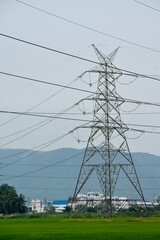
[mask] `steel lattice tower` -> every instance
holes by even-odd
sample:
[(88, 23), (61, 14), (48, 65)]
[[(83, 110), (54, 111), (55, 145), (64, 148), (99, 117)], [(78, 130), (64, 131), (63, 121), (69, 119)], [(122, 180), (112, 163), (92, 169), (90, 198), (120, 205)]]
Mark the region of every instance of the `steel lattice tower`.
[[(144, 196), (140, 184), (129, 148), (125, 135), (125, 133), (129, 128), (122, 122), (119, 107), (125, 100), (117, 93), (115, 80), (119, 78), (122, 74), (113, 64), (112, 62), (116, 54), (118, 49), (114, 51), (108, 56), (106, 57), (93, 45), (98, 58), (100, 62), (100, 66), (89, 72), (99, 73), (99, 76), (96, 97), (94, 99), (95, 105), (92, 125), (90, 126), (91, 130), (81, 167), (76, 186), (73, 198), (73, 202), (76, 201), (77, 196), (93, 172), (95, 171), (103, 194), (104, 194), (104, 201), (102, 202), (103, 212), (112, 216), (114, 209), (112, 201), (113, 196), (120, 171), (123, 171), (134, 187), (143, 202), (145, 202)], [(95, 160), (97, 156), (99, 160)]]

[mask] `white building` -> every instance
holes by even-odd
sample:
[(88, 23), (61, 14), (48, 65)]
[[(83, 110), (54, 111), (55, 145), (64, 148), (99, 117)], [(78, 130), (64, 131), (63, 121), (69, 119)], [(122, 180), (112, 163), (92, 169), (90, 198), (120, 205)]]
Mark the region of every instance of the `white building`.
[(154, 199), (154, 205), (156, 206), (160, 205), (160, 196), (155, 196)]
[[(95, 207), (99, 205), (105, 199), (104, 194), (96, 192), (91, 191), (84, 194), (79, 194), (77, 195), (77, 199), (76, 203), (72, 206), (74, 210), (76, 206), (77, 205), (85, 205), (87, 202), (89, 208), (90, 207)], [(122, 197), (114, 196), (112, 198), (112, 202), (117, 210), (121, 208), (122, 209), (128, 209), (129, 207), (129, 203), (126, 197)]]
[(37, 200), (32, 200), (31, 203), (32, 211), (34, 212), (38, 212), (39, 213), (44, 212), (44, 207), (42, 205), (42, 200), (36, 199)]
[(68, 200), (55, 200), (53, 201), (53, 205), (55, 208), (55, 212), (60, 213), (64, 212), (65, 211), (68, 204)]

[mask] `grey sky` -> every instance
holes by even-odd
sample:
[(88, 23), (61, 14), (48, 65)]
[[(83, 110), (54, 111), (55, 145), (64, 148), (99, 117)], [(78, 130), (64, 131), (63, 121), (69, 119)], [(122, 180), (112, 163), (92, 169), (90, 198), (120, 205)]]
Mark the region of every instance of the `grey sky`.
[[(120, 48), (114, 63), (119, 67), (140, 73), (155, 75), (160, 75), (160, 53), (135, 46), (80, 27), (41, 12), (26, 6), (14, 0), (0, 0), (0, 33), (6, 34), (62, 51), (77, 55), (97, 61), (96, 56), (90, 44), (94, 44), (106, 55), (116, 48)], [(139, 4), (132, 0), (101, 0), (97, 1), (93, 0), (84, 0), (78, 1), (70, 0), (66, 1), (62, 0), (48, 0), (44, 1), (40, 0), (24, 0), (24, 2), (54, 14), (98, 30), (108, 34), (152, 48), (160, 51), (160, 34), (159, 29), (160, 13)], [(66, 85), (76, 79), (80, 74), (95, 65), (89, 63), (14, 41), (0, 36), (0, 71), (8, 72)], [(59, 88), (40, 84), (23, 80), (0, 75), (0, 110), (19, 111), (26, 111), (55, 93), (61, 89)], [(56, 120), (51, 123), (18, 141), (5, 145), (6, 143), (12, 141), (26, 132), (8, 138), (0, 139), (0, 146), (8, 148), (32, 148), (66, 133), (82, 123), (79, 122)], [(151, 102), (160, 102), (159, 93), (160, 83), (152, 80), (139, 78), (131, 84), (127, 85), (119, 84), (131, 82), (134, 78), (121, 78), (117, 84), (117, 89), (119, 94), (123, 97), (136, 99)], [(64, 90), (45, 103), (31, 111), (37, 112), (58, 113), (73, 105), (89, 94), (68, 90)], [(127, 135), (131, 151), (141, 151), (148, 152), (160, 155), (159, 145), (160, 139), (160, 135), (152, 134), (144, 134), (141, 138), (134, 140), (129, 139), (139, 136), (137, 133), (127, 133)], [(16, 116), (9, 114), (0, 114), (0, 123), (1, 137), (20, 131), (45, 119), (30, 117), (20, 117), (4, 125), (2, 124)], [(154, 125), (160, 125), (160, 114), (146, 114), (128, 115), (123, 112), (122, 119), (125, 123), (147, 124)], [(50, 150), (63, 147), (70, 147), (81, 148), (85, 147), (85, 143), (78, 144), (72, 136), (68, 136), (45, 150)], [(160, 112), (160, 107), (155, 107), (141, 106), (134, 112), (139, 113)], [(96, 91), (96, 83), (91, 88), (86, 84), (78, 79), (71, 86), (89, 90)], [(146, 0), (145, 3), (151, 5), (155, 8), (160, 9), (160, 2), (157, 0), (150, 1)], [(127, 104), (122, 106), (122, 110), (127, 111), (133, 110), (136, 106)], [(88, 133), (83, 133), (82, 140), (87, 140)], [(70, 112), (78, 113), (78, 108), (73, 108)], [(160, 131), (160, 129), (150, 128), (151, 131)], [(72, 117), (82, 118), (82, 116), (68, 115)], [(87, 119), (93, 117), (89, 115)], [(95, 76), (92, 81), (95, 82)]]

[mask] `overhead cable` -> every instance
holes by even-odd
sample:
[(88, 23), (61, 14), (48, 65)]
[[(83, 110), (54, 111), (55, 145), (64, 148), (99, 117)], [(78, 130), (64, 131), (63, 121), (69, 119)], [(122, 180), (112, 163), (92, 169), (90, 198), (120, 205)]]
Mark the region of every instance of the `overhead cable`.
[(39, 11), (49, 15), (51, 16), (67, 22), (75, 25), (88, 30), (111, 38), (127, 43), (141, 48), (155, 52), (160, 53), (160, 50), (154, 49), (150, 47), (142, 45), (143, 44), (136, 43), (132, 41), (127, 40), (114, 35), (109, 34), (93, 28), (87, 26), (71, 20), (65, 18), (52, 13), (44, 10), (40, 8), (34, 6), (30, 4), (28, 4), (22, 1), (18, 0), (16, 0), (17, 2), (22, 4)]
[[(65, 86), (64, 88), (62, 88), (53, 94), (46, 98), (41, 101), (35, 105), (25, 111), (25, 113), (29, 112), (34, 109), (46, 102), (57, 95), (58, 94), (64, 90), (65, 90)], [(11, 118), (13, 119), (8, 120), (1, 124), (0, 123), (0, 127), (5, 125), (13, 121), (22, 116), (23, 115), (16, 115), (18, 116)], [(67, 86), (69, 86), (77, 80), (79, 78), (77, 78), (75, 79), (68, 84)], [(10, 134), (13, 135), (18, 134), (16, 133), (14, 134)], [(24, 131), (26, 130), (22, 130), (22, 132)], [(1, 140), (3, 137), (0, 138)]]
[[(142, 2), (136, 0), (132, 0), (135, 1), (137, 3), (142, 5), (155, 11), (160, 12), (160, 9), (155, 8)], [(21, 3), (22, 3), (22, 2), (21, 1)]]
[[(0, 110), (0, 113), (5, 113), (9, 114), (7, 113), (16, 114), (20, 114), (28, 116), (37, 117), (41, 117), (55, 119), (67, 120), (76, 121), (88, 122), (92, 122), (91, 120), (87, 119), (86, 120), (81, 118), (72, 118), (66, 117), (54, 116), (48, 115), (28, 113), (20, 112), (16, 111), (12, 111)], [(134, 126), (149, 127), (153, 127), (157, 128), (160, 127), (160, 126), (149, 125), (139, 124), (126, 124), (129, 125)]]
[[(101, 63), (85, 58), (75, 55), (61, 51), (51, 48), (41, 45), (28, 41), (18, 38), (11, 36), (6, 34), (0, 33), (0, 36), (12, 39), (13, 40), (14, 40), (37, 47), (54, 52), (61, 54), (78, 59), (84, 61), (85, 61), (96, 64), (101, 65), (103, 65), (103, 63)], [(131, 71), (116, 67), (112, 65), (109, 65), (109, 67), (113, 69), (117, 69), (121, 71), (126, 73), (126, 75), (128, 75), (138, 77), (142, 77), (158, 81), (160, 81), (160, 78), (157, 78), (150, 75), (141, 74)], [(4, 74), (3, 72), (0, 72), (2, 74)], [(8, 74), (6, 73), (5, 73), (6, 76)], [(10, 75), (9, 72), (8, 75)], [(43, 81), (42, 81), (42, 82), (46, 83)], [(49, 83), (50, 85), (52, 84), (50, 83)], [(11, 75), (13, 75), (12, 73)]]
[(54, 83), (46, 81), (45, 81), (38, 79), (28, 77), (20, 75), (10, 73), (6, 72), (4, 72), (0, 71), (0, 74), (5, 75), (12, 77), (18, 78), (26, 80), (35, 82), (43, 84), (51, 85), (59, 87), (63, 87), (64, 88), (78, 91), (90, 93), (94, 93), (94, 92), (79, 88), (73, 87), (67, 85), (57, 84), (59, 83)]
[[(64, 137), (65, 137), (69, 134), (71, 133), (67, 133), (67, 134), (62, 135), (54, 139), (40, 145), (35, 147), (36, 148), (31, 148), (33, 149), (29, 150), (31, 153), (27, 155), (26, 155), (23, 157), (12, 162), (7, 164), (4, 166), (0, 167), (0, 169), (6, 168), (7, 167), (13, 165), (13, 164), (23, 160), (28, 157), (34, 155), (39, 152), (39, 151), (44, 149), (52, 145), (56, 142), (63, 138)], [(38, 147), (38, 151), (34, 151), (33, 153), (33, 150), (37, 149)]]
[(52, 167), (67, 161), (69, 161), (69, 160), (81, 155), (83, 152), (84, 154), (84, 150), (79, 153), (74, 155), (73, 155), (70, 157), (64, 159), (53, 164), (45, 166), (41, 168), (34, 170), (31, 171), (26, 173), (15, 176), (9, 177), (5, 179), (1, 179), (3, 180), (0, 179), (1, 182), (2, 181), (11, 179), (25, 176), (30, 174), (34, 174), (33, 173), (41, 171), (50, 167)]
[[(35, 176), (29, 175), (30, 176), (26, 175), (21, 175), (23, 176), (15, 175), (11, 175), (5, 174), (7, 175), (2, 175), (4, 176), (14, 178), (14, 177), (18, 177), (18, 176), (22, 178), (38, 178), (42, 179), (40, 178), (45, 179), (77, 179), (77, 177), (75, 176), (44, 176), (38, 175), (40, 176), (36, 175), (38, 176), (33, 175)], [(159, 179), (160, 177), (160, 176), (143, 176), (138, 178), (142, 179)], [(127, 177), (120, 177), (122, 179)], [(92, 177), (92, 179), (95, 179), (95, 177)], [(51, 166), (53, 166), (52, 164)]]
[(91, 60), (81, 57), (75, 55), (62, 51), (54, 49), (49, 47), (43, 46), (39, 44), (38, 44), (28, 41), (18, 38), (11, 36), (6, 34), (0, 33), (0, 36), (12, 39), (13, 40), (14, 40), (24, 43), (40, 48), (54, 52), (58, 53), (59, 54), (65, 55), (69, 57), (77, 58), (77, 59), (89, 62), (96, 64), (100, 64), (98, 62)]
[[(0, 74), (5, 75), (12, 77), (23, 79), (29, 81), (33, 81), (38, 83), (51, 85), (55, 86), (69, 89), (83, 92), (94, 94), (96, 94), (96, 92), (83, 89), (79, 88), (73, 87), (66, 85), (55, 83), (50, 82), (37, 79), (24, 76), (11, 73), (5, 72), (0, 71)], [(153, 103), (142, 101), (125, 98), (122, 98), (126, 101), (125, 102), (140, 104), (143, 104), (156, 106), (160, 106), (160, 103)], [(148, 76), (148, 79), (149, 78), (150, 78), (154, 80), (160, 81), (160, 79)], [(143, 77), (147, 77), (146, 75), (138, 74), (140, 75), (139, 76)], [(129, 72), (131, 71), (123, 70)], [(112, 100), (114, 101), (116, 100), (114, 99)], [(115, 68), (114, 66), (113, 68)], [(138, 75), (137, 73), (134, 74), (137, 74)], [(111, 100), (113, 99), (109, 99)], [(133, 75), (133, 72), (132, 73)], [(117, 99), (118, 101), (118, 98)]]
[[(79, 104), (77, 103), (75, 104), (70, 107), (69, 107), (61, 112), (51, 117), (52, 116), (48, 117), (47, 118), (47, 119), (37, 124), (30, 127), (28, 128), (27, 129), (28, 130), (30, 131), (18, 137), (17, 138), (10, 141), (1, 145), (0, 146), (1, 147), (3, 147), (20, 139), (34, 132), (54, 121), (57, 117), (61, 118), (59, 117), (74, 107), (75, 107), (76, 104)], [(22, 112), (22, 114), (18, 114), (18, 112), (16, 112), (14, 113), (18, 116), (27, 115), (27, 116), (31, 114), (32, 113), (26, 112)], [(16, 135), (16, 133), (12, 134), (11, 134), (6, 137)], [(19, 131), (18, 132), (18, 133), (26, 131), (27, 130), (25, 129), (26, 130)], [(33, 126), (35, 127), (34, 129), (31, 128), (33, 128)], [(35, 114), (34, 116), (36, 116)], [(30, 130), (30, 129), (32, 129), (32, 130)], [(71, 121), (71, 118), (70, 119)]]

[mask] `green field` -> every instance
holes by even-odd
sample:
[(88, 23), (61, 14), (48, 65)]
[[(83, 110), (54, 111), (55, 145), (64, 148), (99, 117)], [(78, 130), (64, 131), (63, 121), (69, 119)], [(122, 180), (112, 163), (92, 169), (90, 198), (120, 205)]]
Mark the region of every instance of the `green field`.
[(78, 240), (100, 240), (104, 239), (115, 240), (160, 240), (160, 218), (147, 218), (119, 219), (84, 219), (52, 218), (14, 218), (12, 219), (0, 219), (0, 239), (6, 240), (17, 240), (26, 239), (30, 240), (35, 239), (52, 240), (56, 239), (71, 240), (73, 239)]

